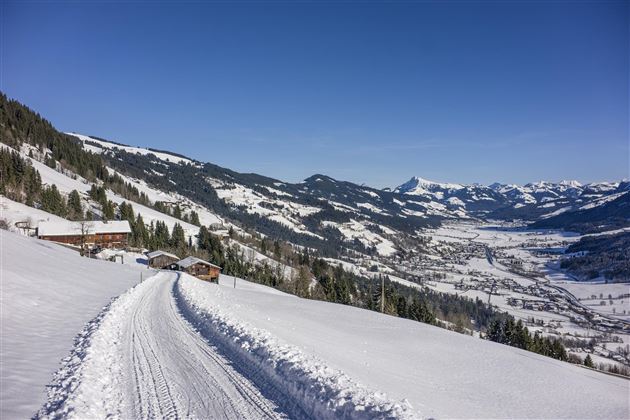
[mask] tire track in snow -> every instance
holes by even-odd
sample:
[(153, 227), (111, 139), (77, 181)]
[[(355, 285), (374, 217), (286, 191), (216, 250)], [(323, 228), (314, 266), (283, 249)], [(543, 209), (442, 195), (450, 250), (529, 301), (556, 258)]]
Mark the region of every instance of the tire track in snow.
[(36, 416), (43, 418), (76, 417), (81, 418), (109, 417), (120, 418), (244, 418), (271, 419), (287, 417), (276, 402), (270, 400), (222, 354), (198, 333), (179, 312), (172, 292), (178, 278), (176, 273), (162, 272), (137, 286), (117, 299), (106, 313), (99, 315), (98, 326), (80, 362), (66, 368), (60, 380), (73, 383), (72, 387), (61, 387), (61, 382), (55, 389), (63, 389), (62, 393), (51, 391), (48, 402)]

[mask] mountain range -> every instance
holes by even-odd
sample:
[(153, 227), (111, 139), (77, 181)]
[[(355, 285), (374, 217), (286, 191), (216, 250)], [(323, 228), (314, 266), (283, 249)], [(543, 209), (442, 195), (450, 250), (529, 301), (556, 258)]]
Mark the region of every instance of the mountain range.
[(577, 181), (541, 182), (520, 185), (496, 183), (491, 185), (439, 183), (416, 177), (392, 189), (378, 189), (334, 179), (326, 175), (316, 174), (298, 183), (290, 183), (256, 174), (245, 174), (164, 151), (128, 146), (91, 136), (69, 133), (82, 142), (84, 148), (105, 157), (115, 170), (164, 190), (177, 193), (208, 206), (223, 216), (257, 228), (268, 234), (273, 230), (283, 233), (286, 239), (311, 244), (330, 238), (347, 239), (351, 236), (368, 246), (370, 242), (359, 232), (349, 233), (344, 225), (353, 230), (370, 230), (377, 234), (391, 234), (391, 230), (407, 233), (451, 219), (493, 219), (530, 222), (552, 221), (548, 226), (563, 228), (561, 216), (603, 207), (604, 214), (608, 204), (627, 194), (630, 188), (629, 181), (588, 183), (583, 185)]

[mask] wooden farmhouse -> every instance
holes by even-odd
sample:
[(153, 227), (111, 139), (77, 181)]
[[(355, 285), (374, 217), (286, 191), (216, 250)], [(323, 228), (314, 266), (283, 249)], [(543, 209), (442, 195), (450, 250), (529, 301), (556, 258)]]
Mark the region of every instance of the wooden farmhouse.
[(95, 221), (83, 222), (61, 221), (43, 221), (39, 223), (37, 230), (37, 238), (75, 246), (87, 246), (92, 247), (96, 246), (104, 248), (126, 248), (128, 244), (128, 237), (131, 232), (130, 224), (126, 221)]
[(148, 259), (148, 266), (152, 268), (156, 268), (161, 269), (166, 268), (172, 264), (180, 260), (179, 256), (164, 251), (156, 250), (157, 251), (150, 252), (146, 254)]
[(198, 258), (190, 256), (172, 264), (170, 268), (176, 270), (183, 271), (189, 274), (204, 280), (218, 281), (221, 268), (218, 266)]

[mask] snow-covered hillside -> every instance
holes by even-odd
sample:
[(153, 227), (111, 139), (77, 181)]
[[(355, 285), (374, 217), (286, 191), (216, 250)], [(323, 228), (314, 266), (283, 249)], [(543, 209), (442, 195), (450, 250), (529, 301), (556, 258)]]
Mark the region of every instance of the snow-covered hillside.
[[(386, 415), (395, 418), (435, 417), (602, 418), (626, 418), (629, 412), (629, 381), (516, 349), (423, 324), (346, 306), (302, 299), (238, 279), (222, 276), (219, 285), (168, 273), (144, 281), (99, 315), (111, 297), (138, 283), (140, 271), (127, 266), (81, 258), (74, 252), (52, 244), (1, 231), (3, 276), (2, 287), (2, 418), (29, 417), (45, 402), (45, 387), (59, 362), (70, 353), (73, 336), (93, 318), (53, 381), (49, 402), (39, 414), (54, 415), (69, 410), (76, 416), (142, 416), (226, 413), (243, 416), (330, 418), (338, 416), (370, 418)], [(138, 349), (152, 349), (152, 353), (132, 352), (131, 337), (140, 340)]]
[(180, 164), (194, 164), (195, 162), (187, 158), (171, 153), (161, 151), (157, 151), (146, 148), (129, 146), (116, 143), (97, 138), (75, 133), (65, 133), (75, 137), (82, 141), (85, 149), (97, 154), (105, 153), (112, 150), (120, 150), (128, 153), (144, 155), (153, 155), (158, 159), (165, 162), (170, 162)]
[[(241, 349), (263, 365), (292, 363), (324, 380), (337, 370), (368, 389), (381, 391), (394, 401), (408, 401), (416, 414), (425, 417), (474, 418), (608, 418), (627, 417), (630, 412), (630, 382), (528, 352), (462, 335), (424, 324), (345, 306), (301, 299), (276, 293), (263, 286), (249, 284), (239, 280), (235, 290), (231, 278), (222, 277), (220, 287), (185, 277), (178, 286), (184, 297), (200, 310), (208, 313), (208, 321), (220, 326), (222, 333), (241, 343), (249, 343)], [(343, 395), (366, 392), (341, 380), (337, 385), (348, 387)], [(264, 355), (271, 355), (271, 361), (259, 360)]]
[(83, 258), (76, 252), (51, 243), (0, 230), (0, 253), (1, 279), (0, 299), (1, 313), (0, 327), (2, 339), (0, 352), (1, 368), (0, 418), (28, 418), (36, 412), (46, 398), (46, 386), (50, 381), (61, 360), (68, 355), (73, 345), (73, 339), (88, 321), (94, 318), (111, 299), (140, 281), (141, 272), (146, 279), (151, 273), (137, 266), (123, 265)]

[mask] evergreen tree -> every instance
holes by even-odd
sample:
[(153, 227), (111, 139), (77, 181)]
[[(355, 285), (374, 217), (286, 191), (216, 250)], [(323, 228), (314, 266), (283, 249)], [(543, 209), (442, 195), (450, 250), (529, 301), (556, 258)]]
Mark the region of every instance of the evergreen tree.
[(198, 213), (194, 211), (191, 211), (190, 218), (190, 223), (197, 226), (200, 226), (201, 224), (200, 222)]
[(133, 241), (134, 239), (133, 245), (137, 247), (149, 247), (149, 233), (145, 225), (142, 217), (139, 212), (135, 221), (132, 228), (133, 230)]
[(182, 217), (182, 212), (180, 206), (177, 204), (174, 209), (173, 212), (173, 216), (178, 219), (181, 219)]
[(281, 251), (280, 244), (278, 240), (275, 240), (273, 246), (274, 244), (273, 254), (276, 259), (280, 260), (281, 258)]
[(80, 196), (77, 190), (73, 190), (68, 197), (68, 215), (71, 220), (83, 220), (83, 208)]
[(592, 359), (589, 353), (584, 360), (584, 366), (591, 368), (594, 368), (594, 364)]
[(157, 221), (155, 225), (154, 237), (154, 241), (153, 246), (157, 249), (163, 248), (169, 245), (170, 241), (170, 235), (167, 227), (164, 221)]
[(225, 264), (224, 250), (223, 246), (219, 238), (215, 235), (211, 234), (209, 230), (205, 226), (201, 226), (199, 232), (197, 236), (197, 245), (199, 249), (207, 251), (209, 256), (208, 258), (211, 263), (221, 266)]
[(133, 208), (131, 204), (126, 202), (122, 202), (119, 206), (120, 218), (120, 220), (125, 220), (129, 221), (130, 224), (133, 225), (135, 221), (135, 214)]
[(185, 233), (182, 227), (179, 223), (175, 223), (172, 232), (170, 242), (170, 246), (174, 248), (178, 249), (186, 247), (186, 242)]
[(114, 205), (112, 201), (106, 199), (102, 205), (102, 211), (103, 217), (102, 215), (104, 221), (113, 220), (115, 216), (115, 214)]
[(46, 211), (53, 214), (63, 217), (65, 217), (67, 213), (66, 203), (64, 199), (59, 192), (55, 184), (52, 185), (52, 186), (44, 188), (41, 194), (41, 206), (42, 210)]

